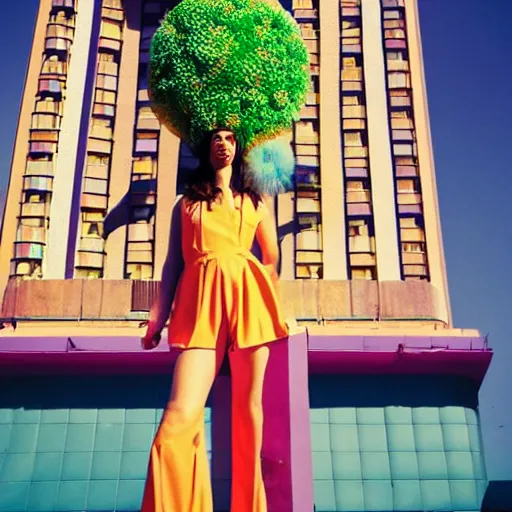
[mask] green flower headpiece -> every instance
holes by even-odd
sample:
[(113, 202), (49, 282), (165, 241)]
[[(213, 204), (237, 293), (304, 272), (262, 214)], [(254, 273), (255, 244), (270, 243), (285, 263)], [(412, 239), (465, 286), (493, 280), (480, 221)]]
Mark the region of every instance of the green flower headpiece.
[[(194, 150), (198, 148), (206, 133), (221, 127), (231, 129), (244, 146), (246, 158), (255, 146), (270, 142), (269, 151), (262, 152), (265, 164), (274, 161), (278, 168), (283, 160), (289, 163), (289, 154), (282, 159), (281, 151), (292, 152), (288, 141), (276, 145), (276, 140), (291, 130), (293, 121), (297, 119), (309, 88), (308, 53), (296, 22), (283, 8), (268, 0), (184, 0), (169, 12), (156, 32), (151, 45), (149, 86), (153, 108), (160, 121), (189, 145)], [(279, 183), (267, 178), (273, 174), (265, 173), (265, 179), (258, 175), (258, 161), (253, 158), (245, 159), (251, 163), (246, 168), (247, 177), (251, 184), (265, 193), (278, 193), (289, 187), (292, 175), (283, 180), (283, 168), (277, 169)]]

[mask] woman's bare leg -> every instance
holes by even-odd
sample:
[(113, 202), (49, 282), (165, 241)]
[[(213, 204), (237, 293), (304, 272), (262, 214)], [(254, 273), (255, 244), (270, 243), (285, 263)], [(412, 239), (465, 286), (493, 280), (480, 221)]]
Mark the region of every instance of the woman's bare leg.
[(190, 349), (182, 352), (178, 357), (175, 367), (170, 398), (152, 446), (147, 478), (141, 512), (209, 512), (213, 511), (210, 476), (204, 437), (204, 407), (222, 357), (220, 351), (204, 349)]
[(269, 348), (264, 346), (254, 348), (237, 350), (229, 352), (232, 380), (232, 464), (233, 468), (231, 507), (232, 512), (267, 512), (266, 498), (261, 469), (261, 455), (263, 432), (263, 418), (262, 401), (264, 378), (269, 356)]

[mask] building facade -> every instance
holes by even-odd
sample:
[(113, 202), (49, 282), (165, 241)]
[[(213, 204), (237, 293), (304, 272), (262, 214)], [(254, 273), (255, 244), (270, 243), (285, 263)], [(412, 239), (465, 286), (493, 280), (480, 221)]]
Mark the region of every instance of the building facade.
[[(281, 252), (281, 298), (286, 317), (299, 326), (289, 344), (277, 343), (272, 355), (265, 398), (267, 413), (263, 462), (271, 511), (353, 511), (479, 510), (487, 487), (478, 413), (478, 389), (492, 357), (486, 341), (477, 331), (453, 327), (448, 295), (424, 77), (417, 0), (281, 0), (299, 24), (310, 55), (311, 90), (292, 133), (297, 166), (295, 189), (273, 202)], [(40, 0), (15, 144), (0, 245), (0, 287), (3, 321), (7, 327), (0, 335), (0, 363), (6, 374), (4, 388), (15, 390), (0, 398), (0, 496), (7, 496), (3, 510), (138, 510), (151, 438), (165, 402), (172, 358), (164, 342), (155, 353), (142, 353), (138, 347), (139, 321), (145, 319), (158, 285), (167, 248), (172, 207), (186, 175), (196, 163), (189, 149), (159, 123), (151, 110), (148, 94), (148, 60), (152, 34), (175, 0)], [(216, 510), (228, 510), (229, 446), (226, 427), (229, 373), (221, 374), (207, 406)]]

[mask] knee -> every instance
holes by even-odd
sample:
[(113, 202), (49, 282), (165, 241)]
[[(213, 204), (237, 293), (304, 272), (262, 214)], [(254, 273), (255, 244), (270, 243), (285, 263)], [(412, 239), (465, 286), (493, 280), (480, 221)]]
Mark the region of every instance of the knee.
[(200, 415), (200, 411), (189, 406), (180, 404), (178, 403), (170, 402), (164, 412), (157, 436), (157, 439), (162, 436), (166, 436), (166, 437), (179, 434), (193, 426), (197, 421)]

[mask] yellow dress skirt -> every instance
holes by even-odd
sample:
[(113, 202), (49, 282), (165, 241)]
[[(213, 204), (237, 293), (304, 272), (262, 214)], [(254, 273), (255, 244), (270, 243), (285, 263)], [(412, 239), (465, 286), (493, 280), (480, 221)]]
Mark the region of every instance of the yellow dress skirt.
[(212, 203), (210, 210), (205, 202), (189, 203), (183, 199), (181, 212), (182, 230), (182, 248), (185, 265), (176, 293), (169, 329), (169, 343), (176, 348), (215, 348), (219, 336), (227, 336), (232, 348), (245, 348), (258, 346), (286, 336), (288, 331), (281, 314), (273, 284), (267, 270), (251, 252), (256, 229), (266, 209), (262, 202), (257, 208), (247, 195), (235, 197), (235, 209), (226, 204)]

